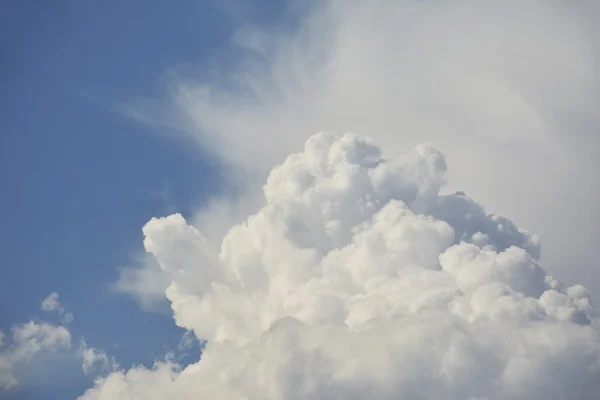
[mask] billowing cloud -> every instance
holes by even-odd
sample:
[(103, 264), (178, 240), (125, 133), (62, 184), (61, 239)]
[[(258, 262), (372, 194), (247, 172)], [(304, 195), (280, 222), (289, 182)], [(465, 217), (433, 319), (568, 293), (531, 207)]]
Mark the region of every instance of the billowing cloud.
[(130, 113), (143, 120), (181, 129), (186, 137), (230, 166), (251, 172), (244, 176), (244, 183), (256, 176), (260, 184), (269, 170), (304, 143), (307, 134), (326, 129), (337, 132), (351, 131), (372, 136), (388, 153), (410, 148), (425, 140), (444, 150), (451, 167), (448, 187), (463, 190), (496, 212), (501, 212), (542, 235), (547, 246), (543, 256), (546, 267), (556, 275), (571, 282), (588, 281), (593, 292), (600, 291), (600, 277), (597, 272), (594, 238), (600, 237), (600, 188), (596, 180), (600, 165), (600, 113), (596, 112), (600, 99), (600, 3), (595, 0), (558, 1), (534, 0), (525, 2), (495, 1), (364, 1), (326, 0), (315, 2), (292, 2), (291, 17), (266, 28), (244, 24), (234, 36), (231, 49), (220, 58), (211, 52), (211, 60), (193, 68), (170, 69), (169, 107), (148, 102), (130, 107)]
[(91, 400), (144, 398), (213, 399), (396, 399), (400, 398), (449, 399), (593, 399), (600, 394), (600, 321), (585, 287), (563, 285), (542, 269), (540, 238), (519, 228), (507, 218), (484, 211), (482, 206), (463, 193), (442, 193), (446, 178), (446, 161), (442, 154), (429, 144), (420, 144), (407, 154), (385, 156), (372, 140), (350, 134), (338, 136), (324, 131), (309, 138), (302, 152), (292, 154), (271, 171), (263, 188), (263, 206), (243, 222), (231, 225), (217, 247), (179, 214), (153, 219), (143, 227), (145, 248), (155, 259), (169, 283), (165, 291), (177, 325), (193, 332), (198, 340), (207, 340), (201, 360), (184, 368), (168, 360), (149, 369), (141, 367), (116, 371), (99, 380), (80, 399)]

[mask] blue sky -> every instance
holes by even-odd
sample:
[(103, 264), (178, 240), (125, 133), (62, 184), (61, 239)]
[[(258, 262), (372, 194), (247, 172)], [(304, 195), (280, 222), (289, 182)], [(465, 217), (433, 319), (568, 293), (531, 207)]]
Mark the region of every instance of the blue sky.
[[(182, 333), (167, 316), (140, 312), (137, 304), (125, 296), (112, 293), (108, 288), (117, 278), (117, 268), (132, 262), (132, 256), (141, 249), (141, 228), (151, 217), (165, 215), (175, 209), (185, 215), (219, 188), (219, 170), (215, 164), (158, 135), (150, 127), (131, 120), (119, 112), (119, 105), (135, 97), (157, 95), (162, 89), (161, 80), (167, 68), (183, 63), (199, 62), (227, 44), (238, 17), (208, 1), (183, 1), (175, 3), (163, 1), (62, 1), (44, 2), (14, 1), (4, 4), (0, 19), (2, 91), (0, 97), (0, 177), (3, 187), (0, 207), (3, 211), (3, 228), (0, 234), (0, 317), (0, 329), (9, 333), (10, 325), (41, 317), (40, 302), (53, 290), (60, 294), (61, 303), (76, 316), (71, 328), (74, 337), (85, 336), (88, 344), (106, 349), (123, 365), (134, 363), (151, 364), (154, 358), (163, 358), (166, 348), (176, 347)], [(73, 398), (90, 382), (60, 381), (60, 388), (45, 388), (46, 397), (39, 397), (35, 385), (20, 389), (19, 398)], [(267, 5), (253, 9), (251, 18), (271, 18), (274, 11)]]

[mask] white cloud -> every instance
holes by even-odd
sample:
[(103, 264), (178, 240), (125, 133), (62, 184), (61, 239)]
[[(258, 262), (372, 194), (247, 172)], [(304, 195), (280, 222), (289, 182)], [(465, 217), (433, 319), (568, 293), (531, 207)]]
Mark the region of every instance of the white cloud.
[(52, 292), (42, 301), (41, 305), (41, 309), (46, 312), (54, 312), (58, 313), (61, 317), (61, 322), (65, 324), (71, 323), (75, 319), (72, 313), (67, 311), (60, 303), (58, 293)]
[(263, 207), (244, 221), (230, 227), (216, 246), (179, 214), (153, 219), (143, 227), (145, 249), (154, 257), (170, 283), (164, 292), (171, 304), (175, 322), (207, 342), (200, 361), (183, 368), (168, 360), (149, 369), (141, 367), (116, 371), (99, 380), (80, 399), (178, 398), (261, 399), (395, 399), (400, 398), (451, 399), (592, 399), (600, 395), (600, 320), (590, 301), (590, 293), (581, 286), (565, 286), (547, 274), (540, 264), (540, 238), (520, 229), (507, 218), (485, 212), (478, 203), (461, 193), (440, 194), (446, 178), (446, 163), (441, 153), (426, 143), (405, 154), (385, 156), (372, 140), (348, 134), (341, 137), (323, 132), (309, 138), (302, 152), (293, 154), (271, 171), (264, 189)]
[[(26, 323), (13, 325), (11, 329), (12, 335), (7, 341), (5, 332), (0, 331), (0, 393), (8, 391), (19, 385), (21, 377), (31, 371), (34, 364), (54, 362), (64, 356), (72, 357), (76, 362), (81, 362), (83, 371), (87, 374), (107, 373), (118, 369), (118, 365), (114, 359), (109, 359), (103, 350), (88, 347), (82, 337), (80, 347), (74, 350), (71, 345), (72, 335), (69, 329), (65, 326), (32, 320)], [(46, 297), (41, 304), (41, 309), (46, 312), (57, 312), (61, 317), (61, 323), (67, 324), (73, 321), (73, 314), (60, 305), (58, 293), (54, 292)], [(46, 368), (54, 368), (49, 364)]]
[(18, 383), (17, 376), (15, 376), (15, 371), (26, 366), (30, 362), (41, 353), (50, 351), (50, 352), (69, 348), (71, 339), (71, 335), (67, 329), (63, 327), (44, 323), (37, 323), (31, 320), (30, 322), (15, 326), (12, 331), (12, 341), (4, 346), (0, 352), (0, 391), (11, 389)]
[(182, 336), (177, 349), (180, 353), (181, 352), (188, 350), (196, 343), (197, 343), (197, 340), (194, 335), (192, 331), (186, 331)]
[(102, 374), (113, 371), (118, 370), (119, 366), (114, 359), (110, 359), (104, 350), (89, 347), (83, 338), (81, 338), (79, 347), (77, 352), (82, 361), (82, 369), (86, 375), (93, 374)]
[[(171, 70), (170, 109), (145, 103), (143, 107), (131, 107), (131, 113), (139, 118), (179, 128), (200, 145), (229, 164), (250, 171), (243, 179), (261, 182), (268, 170), (303, 143), (307, 133), (326, 129), (341, 133), (348, 130), (372, 136), (389, 153), (412, 147), (425, 140), (444, 150), (452, 169), (448, 182), (453, 190), (462, 189), (492, 209), (509, 215), (521, 224), (540, 233), (546, 246), (544, 260), (549, 270), (568, 281), (589, 281), (593, 292), (600, 292), (600, 278), (597, 273), (594, 238), (600, 237), (599, 192), (596, 175), (600, 168), (600, 113), (596, 112), (600, 97), (600, 33), (597, 22), (600, 17), (599, 1), (476, 2), (469, 0), (446, 2), (326, 0), (312, 3), (314, 7), (296, 23), (285, 21), (273, 27), (242, 26), (234, 38), (232, 54), (224, 54), (223, 60), (241, 60), (233, 66), (217, 62), (215, 71), (201, 64), (197, 77)], [(292, 1), (293, 7), (307, 9)]]
[[(81, 398), (90, 399), (165, 397), (197, 397), (237, 399), (352, 398), (547, 399), (600, 397), (600, 342), (598, 317), (586, 288), (561, 284), (540, 266), (570, 283), (585, 281), (594, 294), (600, 293), (594, 239), (600, 235), (598, 170), (600, 81), (599, 1), (511, 3), (507, 2), (359, 2), (331, 0), (317, 3), (293, 28), (243, 26), (234, 38), (234, 52), (242, 62), (199, 78), (172, 74), (171, 109), (132, 107), (131, 113), (141, 119), (177, 128), (228, 165), (244, 193), (240, 198), (214, 201), (188, 222), (180, 214), (151, 220), (144, 228), (145, 247), (157, 264), (122, 273), (120, 283), (145, 307), (164, 296), (170, 301), (176, 323), (208, 341), (201, 361), (182, 370), (172, 361), (110, 374)], [(385, 156), (369, 141), (352, 136), (316, 135), (306, 143), (304, 152), (288, 157), (282, 165), (270, 170), (304, 142), (306, 133), (321, 130), (367, 132), (385, 151)], [(462, 189), (491, 209), (500, 210), (544, 237), (543, 256), (539, 237), (522, 230), (508, 218), (485, 212), (483, 206), (463, 193), (439, 194), (447, 178), (447, 193)], [(442, 149), (451, 168), (446, 177), (444, 158), (429, 145), (420, 145), (409, 154), (396, 158), (398, 150), (412, 147), (426, 139)], [(268, 173), (261, 207), (256, 190)]]
[(168, 304), (164, 293), (169, 283), (168, 279), (161, 270), (159, 265), (154, 258), (145, 254), (136, 257), (134, 266), (123, 267), (119, 271), (119, 279), (113, 284), (112, 289), (116, 292), (131, 295), (144, 311), (164, 312), (168, 312)]
[(61, 318), (61, 322), (64, 324), (69, 324), (73, 322), (74, 318), (73, 314), (71, 312), (67, 312), (63, 314)]

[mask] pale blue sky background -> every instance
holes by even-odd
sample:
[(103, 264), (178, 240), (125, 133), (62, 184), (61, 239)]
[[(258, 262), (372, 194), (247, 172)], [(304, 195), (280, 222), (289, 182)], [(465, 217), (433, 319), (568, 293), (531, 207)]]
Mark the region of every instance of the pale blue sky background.
[[(176, 347), (182, 332), (165, 316), (142, 312), (133, 300), (110, 292), (109, 285), (117, 279), (117, 267), (129, 263), (142, 242), (141, 226), (153, 216), (167, 215), (173, 206), (185, 215), (219, 187), (219, 171), (215, 166), (179, 145), (152, 133), (150, 128), (127, 118), (117, 112), (117, 105), (133, 97), (161, 95), (160, 81), (166, 68), (185, 62), (200, 62), (226, 45), (235, 26), (244, 17), (259, 23), (277, 16), (281, 6), (272, 1), (228, 9), (210, 1), (85, 1), (5, 1), (0, 14), (1, 75), (0, 110), (0, 163), (2, 226), (0, 233), (0, 329), (8, 333), (12, 324), (43, 317), (39, 303), (52, 291), (59, 292), (61, 303), (76, 316), (70, 329), (75, 339), (83, 335), (89, 345), (105, 349), (125, 367), (135, 363), (151, 364), (154, 359), (163, 357), (167, 348)], [(14, 393), (15, 398), (73, 398), (89, 386), (78, 365), (65, 364), (73, 374), (63, 374), (23, 387)], [(155, 194), (162, 191), (169, 192), (169, 201)]]

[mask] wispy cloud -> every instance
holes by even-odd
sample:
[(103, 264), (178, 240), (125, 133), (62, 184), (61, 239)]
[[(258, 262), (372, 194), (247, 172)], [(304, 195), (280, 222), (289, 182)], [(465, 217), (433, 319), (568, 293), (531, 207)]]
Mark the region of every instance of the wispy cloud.
[(53, 312), (60, 315), (62, 325), (32, 320), (26, 323), (12, 325), (10, 339), (4, 332), (0, 331), (0, 393), (10, 391), (19, 385), (20, 376), (26, 371), (31, 370), (33, 365), (41, 363), (47, 368), (53, 368), (51, 364), (62, 357), (67, 356), (72, 358), (74, 362), (81, 362), (83, 371), (87, 374), (92, 373), (108, 373), (118, 369), (118, 365), (113, 359), (109, 359), (103, 350), (88, 347), (82, 337), (79, 348), (73, 350), (72, 341), (72, 333), (66, 325), (73, 321), (73, 315), (60, 304), (58, 293), (52, 292), (41, 302), (41, 309), (46, 312)]

